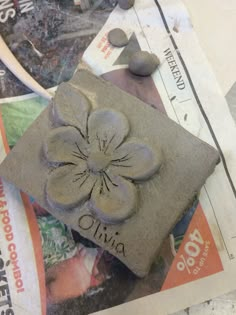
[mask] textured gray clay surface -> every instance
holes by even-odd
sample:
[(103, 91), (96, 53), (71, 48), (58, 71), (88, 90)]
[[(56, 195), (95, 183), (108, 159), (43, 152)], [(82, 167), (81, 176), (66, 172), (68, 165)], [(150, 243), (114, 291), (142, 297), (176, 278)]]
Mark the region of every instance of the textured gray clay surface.
[[(80, 119), (78, 116), (78, 122), (72, 126), (64, 125), (53, 129), (45, 140), (43, 148), (45, 157), (49, 166), (54, 165), (55, 168), (48, 178), (45, 188), (46, 196), (48, 202), (52, 207), (59, 208), (63, 210), (73, 210), (73, 208), (82, 206), (87, 201), (89, 208), (101, 222), (108, 224), (120, 223), (129, 218), (138, 209), (138, 192), (135, 182), (148, 180), (152, 176), (161, 168), (162, 158), (161, 150), (157, 151), (152, 148), (147, 144), (132, 138), (127, 141), (130, 130), (128, 118), (120, 112), (110, 109), (98, 109), (91, 112), (92, 106), (87, 99), (86, 106), (88, 113), (88, 122), (85, 128), (79, 123)], [(58, 124), (57, 116), (64, 117), (63, 121), (71, 121), (64, 109), (55, 101), (53, 108), (54, 115), (53, 120)], [(77, 91), (78, 96), (76, 99), (77, 104), (82, 101), (82, 109), (84, 109), (85, 103), (85, 99), (79, 96), (79, 91)], [(69, 88), (64, 94), (72, 92)]]
[(118, 1), (120, 8), (121, 8), (125, 10), (129, 9), (134, 5), (135, 1), (136, 0), (118, 0)]
[(112, 29), (108, 34), (108, 40), (113, 46), (118, 47), (122, 47), (127, 45), (128, 43), (128, 38), (126, 34), (123, 30), (119, 28), (114, 28), (116, 29)]
[[(98, 78), (86, 71), (78, 71), (69, 83), (65, 83), (60, 86), (52, 103), (29, 128), (0, 166), (0, 175), (36, 199), (42, 207), (46, 208), (50, 213), (85, 237), (107, 250), (130, 268), (137, 275), (143, 278), (149, 271), (150, 267), (167, 235), (191, 203), (195, 195), (201, 188), (219, 160), (218, 151), (192, 135), (161, 113), (134, 97), (122, 91), (110, 83)], [(108, 153), (105, 159), (103, 153)], [(135, 167), (123, 167), (131, 165)]]
[(154, 54), (152, 54), (146, 51), (141, 51), (134, 53), (130, 58), (129, 65), (129, 69), (133, 74), (141, 76), (148, 76), (152, 74), (156, 69), (160, 63), (160, 61), (158, 57)]

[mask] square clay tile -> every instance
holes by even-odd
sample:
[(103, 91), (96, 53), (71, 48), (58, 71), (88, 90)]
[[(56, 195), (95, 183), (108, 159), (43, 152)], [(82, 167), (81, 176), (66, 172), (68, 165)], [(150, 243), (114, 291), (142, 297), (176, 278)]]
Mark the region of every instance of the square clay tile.
[[(119, 259), (137, 275), (143, 277), (148, 273), (151, 265), (159, 251), (163, 241), (179, 219), (191, 204), (194, 198), (219, 161), (219, 155), (216, 150), (191, 134), (164, 115), (138, 99), (122, 91), (113, 85), (93, 75), (87, 71), (81, 70), (76, 73), (72, 80), (60, 86), (53, 101), (41, 114), (25, 133), (0, 166), (0, 175), (37, 200), (37, 202), (54, 216), (78, 232), (83, 236), (108, 251)], [(106, 128), (106, 124), (111, 124), (104, 134), (109, 137), (112, 132), (117, 129), (116, 144), (111, 151), (114, 156), (119, 150), (124, 153), (123, 157), (113, 159), (116, 163), (127, 162), (127, 156), (134, 149), (133, 138), (142, 143), (148, 143), (153, 151), (145, 151), (141, 157), (143, 161), (138, 160), (140, 156), (133, 154), (134, 163), (138, 170), (132, 173), (132, 169), (127, 167), (117, 167), (117, 171), (106, 169), (110, 179), (102, 174), (105, 161), (95, 154), (100, 164), (94, 165), (90, 157), (91, 153), (87, 147), (96, 133), (92, 128), (98, 128), (97, 134), (101, 135)], [(49, 163), (45, 155), (45, 144), (50, 134), (63, 125), (73, 129), (78, 120), (77, 128), (87, 142), (82, 156), (74, 153), (72, 160), (68, 159), (69, 146), (65, 146), (63, 161), (57, 160), (57, 164)], [(74, 169), (76, 156), (89, 167), (88, 173), (98, 178), (92, 187), (82, 185), (75, 187), (71, 185), (77, 180), (67, 182), (61, 173), (50, 182), (55, 170), (63, 166)], [(97, 115), (104, 107), (107, 114), (112, 111), (119, 112), (124, 119), (119, 120), (117, 114), (105, 117), (104, 124), (100, 125), (96, 123)], [(119, 207), (119, 200), (121, 205), (118, 216), (113, 217), (112, 209)], [(118, 177), (124, 180), (123, 190), (118, 191), (120, 183)], [(126, 135), (125, 142), (133, 144), (124, 146), (121, 134)], [(56, 154), (61, 151), (61, 147), (54, 146), (52, 150), (59, 150)], [(95, 198), (96, 208), (91, 202), (90, 198)], [(100, 139), (105, 146), (109, 139)], [(88, 133), (94, 133), (90, 138), (84, 137)], [(84, 193), (85, 189), (89, 189), (89, 194)], [(90, 110), (85, 102), (90, 102)], [(73, 136), (68, 140), (73, 144)], [(49, 147), (47, 153), (52, 154)], [(104, 210), (111, 211), (108, 215)], [(149, 165), (154, 163), (154, 169)], [(142, 174), (139, 179), (139, 170)], [(96, 115), (91, 116), (96, 110)], [(64, 135), (63, 142), (67, 139)]]

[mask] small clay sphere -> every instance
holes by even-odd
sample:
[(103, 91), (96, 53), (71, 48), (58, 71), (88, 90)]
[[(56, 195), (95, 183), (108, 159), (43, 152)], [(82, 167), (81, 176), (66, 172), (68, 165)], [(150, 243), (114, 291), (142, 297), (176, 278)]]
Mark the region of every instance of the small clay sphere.
[(118, 47), (122, 47), (127, 45), (128, 43), (128, 38), (126, 34), (123, 30), (119, 28), (114, 28), (116, 29), (112, 29), (108, 34), (108, 40), (113, 46)]
[(141, 51), (134, 53), (131, 57), (129, 63), (129, 69), (133, 74), (141, 76), (148, 76), (152, 74), (156, 69), (160, 63), (160, 61), (158, 57), (154, 54), (152, 54), (146, 51)]
[(125, 10), (127, 10), (131, 8), (134, 4), (135, 0), (118, 0), (118, 1), (120, 8), (121, 8)]

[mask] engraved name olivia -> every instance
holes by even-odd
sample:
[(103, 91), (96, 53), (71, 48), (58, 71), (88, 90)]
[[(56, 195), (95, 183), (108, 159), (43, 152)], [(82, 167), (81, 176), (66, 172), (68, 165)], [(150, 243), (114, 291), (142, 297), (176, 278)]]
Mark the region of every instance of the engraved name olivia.
[(126, 257), (125, 252), (125, 247), (124, 243), (120, 242), (119, 239), (119, 232), (111, 232), (108, 227), (103, 225), (98, 221), (91, 215), (83, 215), (79, 218), (78, 223), (78, 225), (82, 230), (87, 231), (91, 231), (93, 234), (94, 239), (102, 243), (110, 250), (114, 250), (117, 254), (124, 255), (122, 256)]

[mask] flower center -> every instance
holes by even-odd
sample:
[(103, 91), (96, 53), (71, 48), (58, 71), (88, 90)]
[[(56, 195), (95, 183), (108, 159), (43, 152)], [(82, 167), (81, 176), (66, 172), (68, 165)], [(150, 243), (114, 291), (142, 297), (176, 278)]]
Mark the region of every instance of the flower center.
[(98, 173), (104, 170), (109, 164), (111, 160), (111, 158), (103, 153), (104, 152), (92, 152), (88, 158), (87, 163), (89, 169), (94, 173)]

